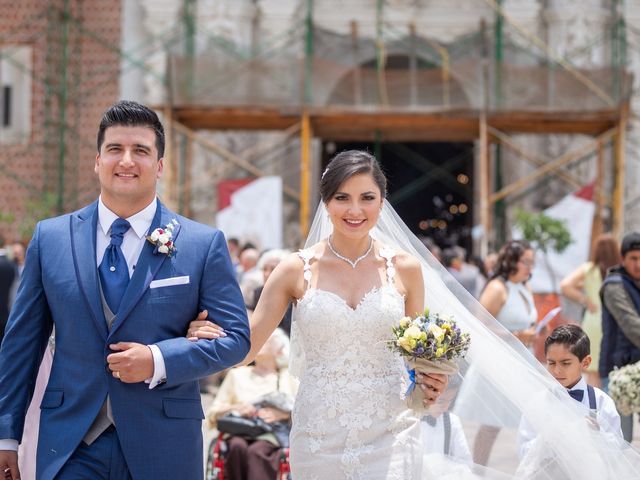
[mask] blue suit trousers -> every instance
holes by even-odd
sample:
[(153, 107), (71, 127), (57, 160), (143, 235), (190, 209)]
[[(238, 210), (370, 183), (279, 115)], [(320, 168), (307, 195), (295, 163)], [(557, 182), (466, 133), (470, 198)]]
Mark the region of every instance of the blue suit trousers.
[(56, 480), (84, 480), (88, 479), (103, 480), (130, 480), (131, 476), (128, 469), (115, 428), (111, 426), (96, 439), (90, 446), (82, 441), (77, 448), (56, 476)]

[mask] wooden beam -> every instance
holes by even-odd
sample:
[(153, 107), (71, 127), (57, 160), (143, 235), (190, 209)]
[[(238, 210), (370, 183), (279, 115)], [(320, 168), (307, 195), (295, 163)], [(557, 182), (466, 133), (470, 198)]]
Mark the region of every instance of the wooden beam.
[[(227, 161), (241, 168), (257, 177), (261, 177), (266, 175), (264, 172), (240, 157), (220, 146), (211, 140), (200, 135), (180, 123), (174, 121), (173, 125), (175, 129), (195, 142), (212, 151)], [(300, 201), (300, 194), (293, 189), (285, 185), (283, 188), (283, 192), (295, 200)]]
[(296, 123), (282, 132), (283, 136), (274, 141), (271, 137), (265, 141), (251, 146), (240, 152), (238, 156), (250, 162), (254, 159), (264, 155), (275, 148), (283, 146), (289, 139), (295, 135), (297, 135), (301, 128), (301, 123)]
[(165, 152), (163, 162), (163, 191), (164, 189), (163, 201), (172, 211), (177, 211), (177, 171), (176, 167), (177, 157), (177, 150), (175, 147), (174, 120), (171, 106), (168, 102), (163, 110), (164, 123), (166, 128), (165, 135)]
[[(549, 160), (532, 154), (516, 143), (507, 135), (497, 129), (492, 127), (488, 127), (488, 132), (503, 145), (529, 162), (538, 167), (541, 167), (549, 162)], [(578, 189), (584, 185), (574, 176), (560, 170), (557, 174), (558, 178), (562, 179), (572, 187)]]
[(301, 123), (301, 169), (300, 202), (300, 229), (302, 238), (306, 238), (309, 228), (311, 180), (310, 163), (311, 165), (311, 146), (312, 134), (310, 118), (307, 112), (304, 112)]
[(614, 168), (615, 176), (614, 181), (613, 204), (613, 232), (617, 239), (621, 240), (624, 233), (624, 205), (625, 183), (625, 150), (626, 132), (628, 117), (628, 103), (622, 110), (620, 119), (614, 141)]
[[(598, 153), (596, 165), (596, 177), (594, 185), (594, 193), (595, 209), (592, 227), (591, 242), (591, 246), (593, 246), (595, 239), (604, 232), (602, 213), (605, 206), (604, 184), (605, 174), (605, 169), (604, 146), (603, 142), (599, 142), (598, 147)], [(593, 253), (590, 248), (590, 255)]]
[[(384, 138), (408, 141), (461, 140), (472, 141), (478, 139), (480, 111), (473, 109), (455, 109), (439, 111), (415, 111), (386, 109), (373, 111), (358, 106), (342, 107), (327, 106), (307, 110), (314, 129), (314, 136), (327, 139), (345, 140), (370, 139), (372, 131), (379, 131)], [(619, 111), (614, 108), (590, 112), (578, 111), (528, 111), (488, 112), (486, 118), (486, 124), (507, 133), (564, 133), (598, 135), (614, 127), (619, 120)], [(174, 115), (177, 120), (192, 129), (239, 130), (284, 130), (298, 123), (303, 112), (297, 107), (285, 108), (259, 107), (205, 107), (184, 106), (175, 108)]]
[(490, 202), (494, 203), (527, 187), (539, 179), (554, 172), (563, 166), (581, 158), (595, 149), (600, 142), (608, 142), (616, 133), (617, 129), (613, 128), (598, 137), (595, 141), (589, 142), (575, 150), (564, 154), (551, 162), (548, 163), (529, 174), (508, 185), (499, 191), (491, 195)]
[(188, 137), (185, 139), (184, 152), (184, 157), (182, 160), (182, 170), (183, 182), (178, 186), (180, 191), (182, 210), (181, 214), (187, 217), (190, 217), (192, 213), (191, 205), (192, 183), (191, 179), (193, 151), (193, 140)]
[(489, 242), (489, 237), (492, 227), (490, 193), (490, 172), (489, 149), (489, 142), (486, 116), (481, 113), (479, 128), (479, 165), (480, 181), (479, 186), (480, 206), (480, 223), (483, 229), (482, 236), (480, 243), (480, 255), (483, 259), (488, 254)]

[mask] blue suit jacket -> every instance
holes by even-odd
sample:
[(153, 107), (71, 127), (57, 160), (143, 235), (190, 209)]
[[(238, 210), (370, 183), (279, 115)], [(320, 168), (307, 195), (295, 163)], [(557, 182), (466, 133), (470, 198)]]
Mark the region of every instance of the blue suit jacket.
[[(96, 262), (97, 202), (79, 211), (39, 223), (29, 246), (21, 284), (10, 318), (0, 354), (0, 438), (21, 439), (25, 413), (31, 397), (39, 364), (54, 323), (56, 332), (56, 348), (50, 379), (42, 399), (37, 471), (38, 479), (52, 479), (82, 440), (109, 394), (117, 431), (133, 479), (172, 478), (203, 479), (201, 421), (204, 417), (199, 392), (198, 379), (238, 363), (246, 356), (250, 346), (248, 322), (243, 301), (222, 233), (170, 212), (159, 202), (151, 229), (166, 225), (175, 217), (180, 224), (173, 233), (178, 253), (170, 258), (154, 251), (154, 246), (146, 241), (112, 327), (108, 330), (101, 303)], [(107, 367), (108, 344), (126, 341), (157, 345), (163, 354), (167, 375), (167, 382), (151, 390), (146, 383), (126, 384), (112, 377)], [(203, 309), (208, 309), (210, 318), (225, 329), (227, 337), (211, 341), (190, 342), (185, 337), (188, 324)], [(149, 288), (151, 281), (188, 275), (189, 284)]]

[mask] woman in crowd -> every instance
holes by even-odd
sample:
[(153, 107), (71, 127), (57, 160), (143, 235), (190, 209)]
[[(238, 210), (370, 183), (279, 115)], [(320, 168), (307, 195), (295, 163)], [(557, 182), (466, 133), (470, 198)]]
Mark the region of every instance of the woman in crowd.
[(584, 309), (582, 320), (582, 328), (589, 337), (591, 344), (591, 351), (592, 361), (587, 372), (587, 383), (593, 386), (600, 387), (601, 383), (598, 371), (602, 333), (601, 302), (599, 293), (605, 276), (608, 269), (620, 263), (620, 249), (618, 243), (611, 234), (602, 234), (595, 239), (593, 244), (590, 261), (583, 264), (562, 280), (560, 287), (563, 295), (569, 299), (580, 304)]
[[(532, 346), (536, 335), (534, 324), (537, 319), (537, 312), (531, 291), (527, 283), (531, 275), (535, 260), (535, 254), (528, 242), (521, 240), (507, 242), (499, 252), (494, 270), (479, 299), (481, 305), (500, 323), (522, 342), (528, 348)], [(493, 446), (500, 431), (501, 427), (514, 427), (518, 425), (519, 419), (515, 418), (505, 421), (506, 415), (498, 425), (482, 425), (477, 434), (474, 444), (474, 462), (483, 465), (487, 464)]]

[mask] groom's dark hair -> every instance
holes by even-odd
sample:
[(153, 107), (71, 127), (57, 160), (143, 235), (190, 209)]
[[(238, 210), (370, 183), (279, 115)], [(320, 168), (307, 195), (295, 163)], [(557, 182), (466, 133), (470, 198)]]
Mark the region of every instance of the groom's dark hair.
[(156, 147), (158, 151), (158, 158), (164, 157), (165, 141), (165, 136), (163, 127), (156, 113), (147, 107), (137, 102), (125, 100), (121, 100), (113, 105), (104, 113), (99, 127), (97, 139), (97, 148), (99, 153), (104, 140), (105, 132), (108, 127), (116, 126), (147, 127), (154, 131), (156, 138)]

